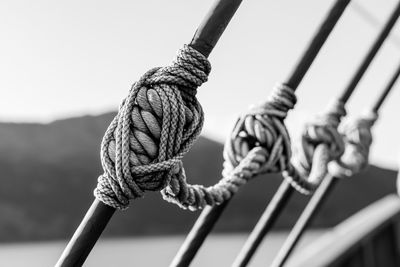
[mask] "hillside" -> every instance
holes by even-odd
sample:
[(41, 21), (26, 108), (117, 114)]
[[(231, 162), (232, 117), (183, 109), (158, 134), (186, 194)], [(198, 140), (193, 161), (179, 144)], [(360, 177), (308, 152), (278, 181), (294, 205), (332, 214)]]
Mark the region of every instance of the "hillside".
[[(87, 116), (56, 121), (49, 124), (26, 124), (0, 123), (0, 242), (11, 241), (62, 239), (71, 235), (93, 200), (92, 192), (95, 186), (97, 177), (101, 172), (99, 156), (99, 145), (103, 134), (114, 114), (108, 113), (100, 116)], [(146, 235), (187, 233), (199, 213), (184, 211), (173, 205), (164, 202), (158, 193), (149, 193), (142, 199), (135, 201), (127, 211), (116, 213), (105, 233), (106, 236)], [(387, 194), (394, 192), (396, 175), (394, 171), (371, 166), (366, 172), (341, 182), (316, 220), (315, 227), (325, 227), (334, 225), (363, 207)], [(259, 177), (246, 186), (233, 201), (217, 226), (216, 231), (247, 231), (253, 226), (264, 207), (277, 188), (282, 179), (279, 175), (270, 175)], [(209, 185), (215, 183), (221, 174), (223, 145), (202, 136), (195, 145), (184, 161), (188, 178), (191, 182)], [(278, 223), (279, 228), (290, 227), (308, 198), (296, 194)]]

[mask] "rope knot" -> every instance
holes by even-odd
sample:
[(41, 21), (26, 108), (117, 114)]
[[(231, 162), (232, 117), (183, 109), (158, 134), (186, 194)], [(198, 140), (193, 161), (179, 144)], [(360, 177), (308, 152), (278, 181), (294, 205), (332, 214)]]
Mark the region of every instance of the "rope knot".
[(331, 158), (337, 158), (342, 154), (344, 150), (344, 146), (343, 141), (338, 131), (338, 127), (340, 123), (342, 117), (346, 115), (344, 104), (340, 101), (334, 101), (328, 108), (327, 112), (320, 116), (310, 123), (306, 124), (305, 129), (302, 136), (302, 147), (310, 161), (316, 147), (321, 144), (324, 144), (328, 146)]
[(306, 124), (305, 128), (302, 134), (300, 144), (296, 148), (292, 162), (292, 166), (288, 170), (285, 176), (295, 187), (300, 189), (299, 191), (303, 193), (309, 193), (316, 189), (316, 188), (327, 173), (327, 163), (340, 157), (344, 151), (344, 143), (337, 129), (341, 119), (346, 113), (344, 105), (341, 101), (334, 101), (329, 107), (328, 111), (324, 114), (316, 118), (313, 122)]
[(198, 87), (200, 86), (208, 80), (208, 76), (211, 70), (211, 66), (209, 62), (201, 53), (187, 45), (186, 45), (180, 50), (179, 50), (176, 57), (171, 64), (171, 65), (159, 68), (156, 68), (154, 72), (150, 71), (151, 75), (144, 75), (143, 85), (147, 86), (164, 85), (178, 86), (175, 88), (185, 94), (195, 96)]
[(239, 118), (232, 132), (231, 136), (225, 144), (224, 155), (225, 160), (224, 167), (224, 172), (228, 172), (237, 166), (247, 155), (254, 147), (261, 147), (268, 151), (267, 160), (263, 169), (272, 172), (278, 172), (284, 170), (289, 162), (291, 155), (290, 138), (284, 123), (288, 111), (293, 108), (296, 102), (296, 97), (293, 90), (287, 86), (282, 84), (278, 84), (274, 88), (270, 96), (266, 102), (260, 105), (253, 107), (246, 113)]
[(351, 176), (363, 170), (368, 164), (369, 153), (372, 142), (372, 133), (371, 129), (378, 117), (377, 113), (373, 112), (356, 119), (347, 121), (343, 126), (342, 133), (345, 144), (345, 150), (342, 156), (328, 165), (330, 173), (336, 177), (342, 178)]
[(151, 69), (140, 78), (132, 87), (127, 97), (122, 102), (117, 115), (111, 123), (106, 132), (101, 145), (101, 158), (104, 174), (99, 177), (97, 187), (94, 193), (97, 198), (107, 205), (121, 209), (127, 208), (130, 199), (134, 199), (143, 195), (145, 191), (160, 191), (173, 182), (185, 180), (181, 159), (190, 148), (201, 132), (204, 114), (200, 105), (195, 96), (197, 88), (206, 81), (211, 68), (210, 64), (205, 56), (188, 46), (184, 46), (170, 66)]

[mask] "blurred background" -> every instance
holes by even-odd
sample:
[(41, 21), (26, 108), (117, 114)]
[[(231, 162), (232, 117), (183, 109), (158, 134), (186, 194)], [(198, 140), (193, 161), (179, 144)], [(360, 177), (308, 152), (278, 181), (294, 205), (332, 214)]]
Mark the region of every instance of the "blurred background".
[[(127, 94), (131, 84), (150, 68), (168, 64), (180, 47), (190, 41), (195, 30), (213, 2), (209, 0), (86, 1), (2, 0), (0, 7), (0, 266), (53, 266), (92, 201), (97, 177), (102, 173), (99, 154), (100, 141), (120, 102)], [(227, 137), (238, 115), (250, 106), (266, 98), (275, 83), (286, 77), (334, 1), (296, 1), (283, 0), (279, 1), (244, 1), (210, 57), (213, 69), (208, 82), (199, 89), (198, 97), (205, 111), (205, 124), (202, 136), (184, 160), (186, 171), (191, 182), (212, 185), (221, 177), (223, 140)], [(348, 8), (297, 91), (298, 103), (295, 110), (288, 114), (287, 125), (294, 139), (298, 136), (304, 122), (325, 109), (328, 103), (342, 91), (397, 2), (393, 0), (355, 0)], [(164, 266), (169, 263), (198, 214), (180, 209), (163, 201), (158, 193), (147, 193), (145, 198), (135, 201), (127, 211), (117, 213), (87, 261), (86, 266), (118, 266), (130, 261), (139, 266)], [(305, 243), (367, 205), (395, 190), (400, 129), (398, 125), (400, 92), (396, 87), (381, 110), (381, 117), (374, 129), (374, 141), (371, 152), (371, 166), (364, 172), (340, 183), (316, 219)], [(216, 260), (224, 266), (230, 263), (283, 178), (278, 175), (269, 175), (256, 178), (240, 192), (217, 225), (213, 235), (196, 259), (194, 266), (214, 266)], [(370, 106), (400, 62), (400, 28), (396, 26), (359, 85), (348, 106), (350, 116), (357, 116)], [(253, 266), (262, 266), (271, 259), (308, 199), (297, 194), (277, 223), (276, 232), (263, 244)], [(158, 251), (158, 257), (150, 257), (149, 250)]]

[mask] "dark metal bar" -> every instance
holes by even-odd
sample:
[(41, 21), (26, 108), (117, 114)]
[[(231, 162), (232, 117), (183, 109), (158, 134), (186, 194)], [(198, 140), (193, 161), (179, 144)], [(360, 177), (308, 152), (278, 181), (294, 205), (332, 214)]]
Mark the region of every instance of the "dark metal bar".
[(333, 189), (338, 180), (331, 175), (327, 175), (309, 202), (287, 238), (284, 243), (273, 262), (271, 267), (282, 267), (285, 263), (288, 257), (300, 239), (301, 235), (305, 229), (310, 223), (323, 203), (326, 198)]
[(97, 240), (102, 233), (115, 211), (115, 209), (104, 204), (96, 199), (86, 214), (84, 218), (56, 264), (57, 267), (82, 266), (88, 255), (94, 246)]
[(206, 16), (203, 21), (198, 28), (190, 44), (194, 48), (205, 56), (208, 57), (211, 52), (217, 43), (219, 39), (237, 10), (242, 1), (243, 0), (219, 0), (221, 1), (216, 1), (214, 5)]
[[(57, 266), (68, 267), (81, 266), (84, 262), (114, 213), (115, 209), (104, 204), (97, 200), (95, 200), (85, 216), (79, 227), (74, 234), (57, 263)], [(242, 1), (243, 0), (218, 0), (203, 20), (196, 32), (190, 44), (194, 48), (204, 55), (208, 57), (230, 21)]]
[(187, 236), (184, 242), (181, 246), (180, 249), (169, 266), (172, 267), (184, 267), (189, 266), (193, 259), (195, 255), (193, 252), (197, 252), (216, 223), (229, 203), (229, 200), (224, 202), (220, 205), (213, 207), (207, 206), (196, 221), (190, 232)]
[(350, 0), (338, 0), (335, 4), (331, 9), (328, 15), (324, 21), (320, 26), (308, 47), (304, 52), (300, 59), (293, 69), (293, 70), (289, 75), (286, 84), (295, 91), (302, 80), (318, 54), (321, 48), (332, 31), (334, 27), (343, 13), (348, 4), (349, 4)]
[(389, 93), (395, 84), (397, 80), (400, 75), (400, 64), (397, 69), (394, 73), (394, 74), (379, 97), (378, 99), (373, 106), (372, 111), (377, 112), (379, 112), (378, 111)]
[[(331, 9), (329, 13), (313, 37), (311, 42), (294, 68), (294, 69), (285, 83), (287, 85), (295, 91), (313, 62), (321, 48), (327, 39), (329, 35), (340, 18), (348, 4), (351, 0), (337, 0), (335, 4)], [(181, 247), (178, 253), (173, 260), (170, 267), (181, 266), (187, 266), (180, 262), (183, 261), (189, 263), (193, 260), (198, 250), (207, 236), (211, 231), (219, 217), (224, 210), (225, 209), (218, 206), (212, 208), (208, 208), (201, 213), (200, 218), (209, 218), (206, 220), (201, 219), (201, 222), (196, 222), (194, 226), (189, 233), (187, 238)], [(282, 195), (276, 196), (277, 207), (285, 203), (285, 195), (290, 196), (291, 187), (287, 187), (287, 189), (282, 191)], [(275, 220), (275, 216), (271, 220), (272, 224)], [(200, 227), (203, 231), (197, 231)], [(198, 244), (192, 244), (192, 242), (198, 242)]]
[(364, 59), (358, 69), (356, 73), (353, 77), (348, 86), (340, 97), (339, 99), (344, 102), (348, 100), (367, 69), (370, 64), (390, 32), (397, 20), (400, 14), (400, 1), (397, 6), (386, 23), (383, 29), (380, 33)]
[(245, 244), (233, 263), (232, 267), (242, 267), (247, 266), (255, 252), (265, 236), (273, 226), (279, 215), (282, 211), (295, 191), (289, 183), (284, 180), (281, 184), (277, 191), (268, 205), (265, 211), (257, 223), (247, 240)]

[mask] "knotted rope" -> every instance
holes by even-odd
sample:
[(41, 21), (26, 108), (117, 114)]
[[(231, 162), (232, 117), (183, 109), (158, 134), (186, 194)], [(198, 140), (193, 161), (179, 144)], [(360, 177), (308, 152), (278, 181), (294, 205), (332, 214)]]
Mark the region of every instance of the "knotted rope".
[(99, 177), (97, 187), (94, 192), (95, 196), (104, 203), (115, 208), (126, 209), (130, 200), (143, 196), (145, 191), (159, 191), (170, 184), (181, 183), (185, 180), (181, 159), (199, 135), (203, 124), (203, 111), (195, 96), (197, 87), (206, 81), (211, 68), (207, 58), (189, 46), (184, 46), (178, 53), (177, 57), (170, 66), (151, 69), (140, 78), (132, 87), (127, 97), (120, 105), (118, 114), (113, 120), (107, 130), (101, 144), (101, 158), (104, 174)]
[(292, 89), (284, 85), (277, 85), (268, 100), (263, 104), (251, 109), (239, 119), (235, 126), (230, 138), (225, 144), (224, 153), (224, 157), (225, 161), (224, 165), (223, 178), (215, 185), (210, 187), (206, 187), (199, 185), (187, 186), (184, 180), (180, 185), (178, 179), (168, 185), (163, 196), (168, 200), (177, 203), (182, 207), (194, 210), (204, 207), (206, 205), (217, 205), (230, 198), (244, 184), (253, 177), (261, 173), (270, 172), (277, 172), (285, 170), (291, 157), (290, 138), (283, 121), (287, 114), (288, 110), (292, 109), (296, 102), (296, 98)]
[(284, 173), (284, 177), (288, 180), (295, 189), (304, 194), (308, 194), (314, 191), (328, 172), (328, 163), (339, 158), (344, 153), (344, 143), (341, 136), (337, 130), (342, 117), (346, 115), (344, 103), (340, 101), (335, 101), (322, 116), (317, 117), (314, 121), (306, 125), (301, 137), (301, 141), (295, 149), (291, 167)]
[(372, 134), (371, 129), (378, 117), (377, 112), (372, 112), (358, 119), (348, 121), (343, 128), (342, 133), (345, 144), (345, 150), (343, 155), (337, 160), (332, 162), (328, 165), (329, 171), (333, 176), (341, 178), (346, 177), (350, 177), (364, 169), (368, 164), (369, 153), (372, 142)]
[(291, 144), (289, 134), (284, 123), (288, 111), (293, 108), (297, 100), (293, 90), (285, 85), (280, 84), (275, 86), (268, 100), (261, 105), (252, 107), (247, 113), (243, 114), (236, 124), (232, 132), (231, 137), (227, 141), (224, 148), (224, 171), (227, 173), (239, 164), (248, 154), (253, 147), (261, 147), (268, 151), (268, 160), (262, 167), (270, 172), (279, 172), (285, 170), (291, 157)]

